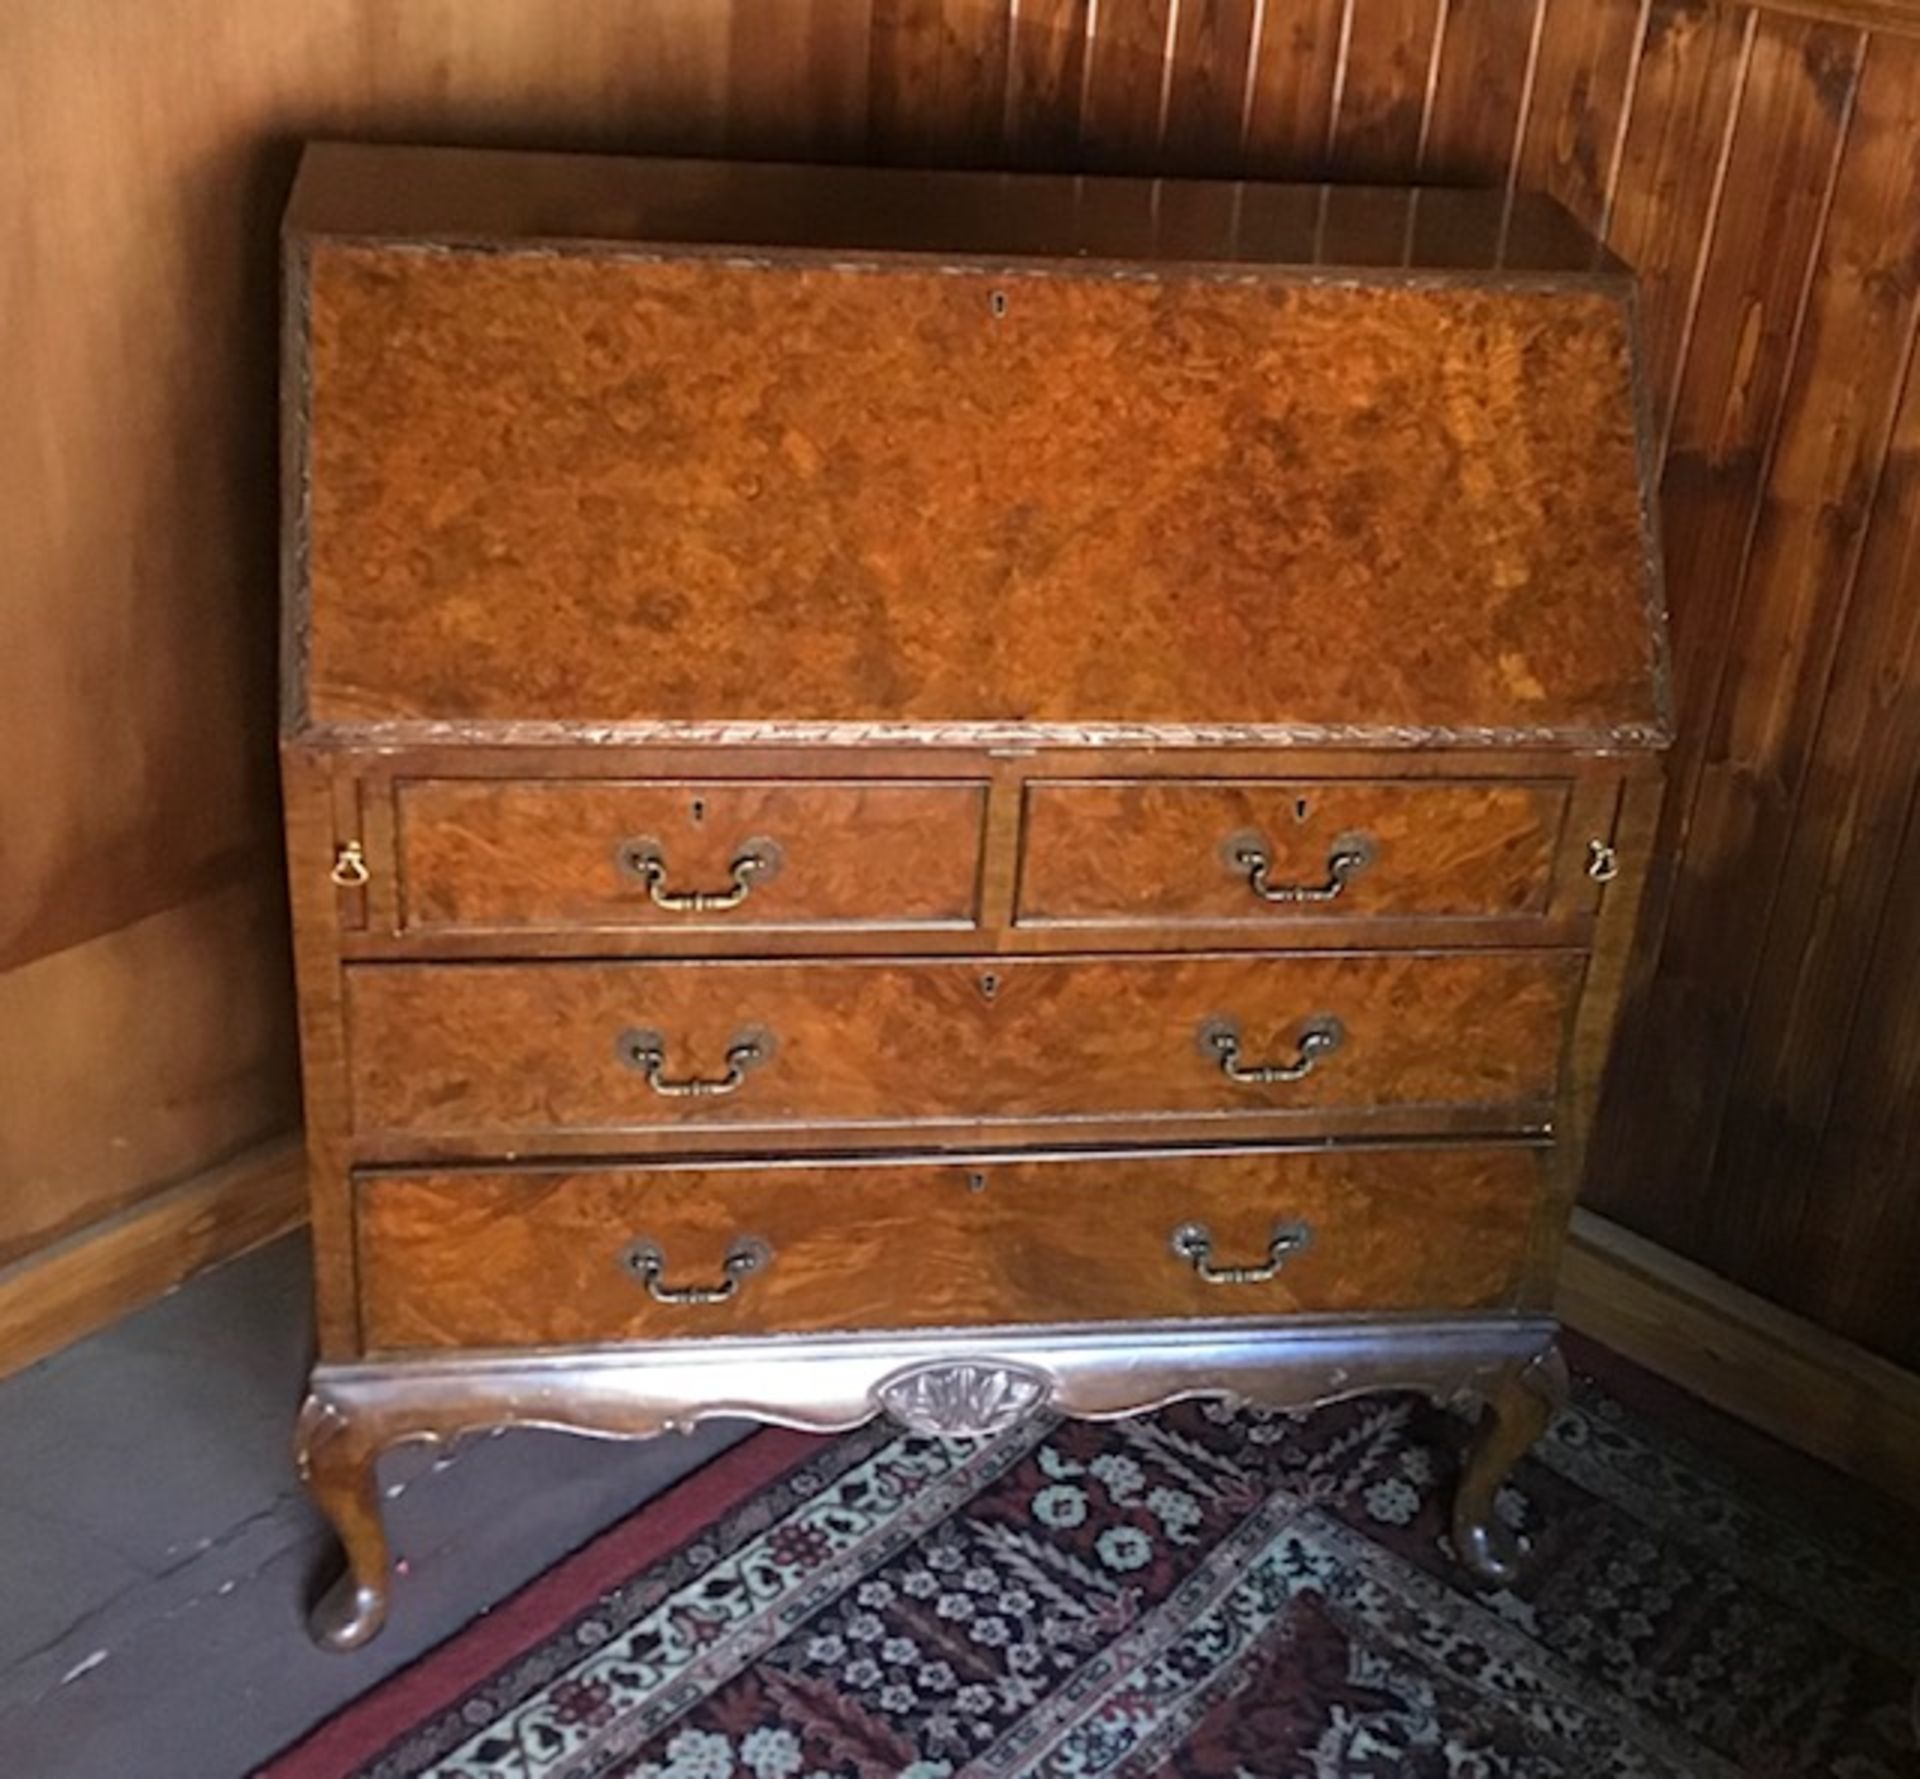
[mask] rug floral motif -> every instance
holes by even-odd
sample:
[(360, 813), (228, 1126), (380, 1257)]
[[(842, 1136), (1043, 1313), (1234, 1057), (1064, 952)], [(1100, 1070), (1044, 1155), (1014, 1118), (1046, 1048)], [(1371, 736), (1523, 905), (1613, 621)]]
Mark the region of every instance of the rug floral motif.
[(1443, 1513), (1463, 1430), (1457, 1419), (1412, 1398), (1370, 1398), (1299, 1416), (1191, 1404), (1104, 1426), (1039, 1420), (982, 1444), (871, 1430), (828, 1443), (658, 1564), (613, 1583), (565, 1626), (356, 1771), (373, 1779), (1278, 1779), (1710, 1779), (1738, 1775), (1889, 1779), (1920, 1774), (1909, 1701), (1920, 1638), (1920, 1575), (1671, 1437), (1585, 1384), (1499, 1501), (1500, 1513), (1535, 1544), (1527, 1576), (1510, 1590), (1473, 1587), (1450, 1564)]

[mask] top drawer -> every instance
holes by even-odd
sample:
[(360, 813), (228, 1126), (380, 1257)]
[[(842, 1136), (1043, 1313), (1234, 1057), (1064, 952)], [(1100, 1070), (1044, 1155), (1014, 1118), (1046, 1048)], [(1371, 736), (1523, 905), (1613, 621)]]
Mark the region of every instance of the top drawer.
[(1035, 782), (1028, 786), (1018, 912), (1021, 924), (1264, 923), (1307, 917), (1490, 917), (1542, 915), (1548, 910), (1570, 793), (1566, 782), (1192, 780), (1143, 779), (1088, 782)]
[(416, 931), (550, 927), (795, 928), (847, 926), (968, 928), (976, 924), (984, 786), (966, 782), (690, 781), (686, 782), (419, 780), (397, 786), (402, 929)]

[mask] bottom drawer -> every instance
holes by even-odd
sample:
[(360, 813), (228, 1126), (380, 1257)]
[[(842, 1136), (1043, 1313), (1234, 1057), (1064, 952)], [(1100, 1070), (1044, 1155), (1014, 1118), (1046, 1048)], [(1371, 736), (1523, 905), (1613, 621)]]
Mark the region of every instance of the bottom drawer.
[(363, 1172), (356, 1177), (362, 1333), (368, 1351), (586, 1344), (711, 1335), (1326, 1312), (1457, 1310), (1511, 1306), (1522, 1285), (1546, 1150), (1520, 1145), (869, 1159), (843, 1162), (692, 1164), (570, 1170)]

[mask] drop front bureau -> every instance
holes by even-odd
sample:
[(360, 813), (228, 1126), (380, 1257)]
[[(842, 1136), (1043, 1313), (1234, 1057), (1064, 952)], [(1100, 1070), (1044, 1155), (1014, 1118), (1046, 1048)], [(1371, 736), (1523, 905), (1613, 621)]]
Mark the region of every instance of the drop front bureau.
[(978, 1436), (1036, 1411), (1113, 1417), (1200, 1393), (1288, 1407), (1392, 1387), (1480, 1408), (1452, 1519), (1457, 1556), (1496, 1583), (1518, 1558), (1491, 1504), (1556, 1398), (1552, 1285), (1653, 832), (1667, 683), (1628, 273), (1547, 202), (1493, 195), (875, 171), (330, 146), (309, 150), (287, 222), (285, 782), (306, 1079), (321, 1349), (298, 1433), (304, 1474), (348, 1553), (315, 1632), (351, 1648), (386, 1616), (390, 1565), (372, 1467), (385, 1445), (514, 1423), (637, 1436), (729, 1414), (830, 1431), (885, 1413), (930, 1436)]

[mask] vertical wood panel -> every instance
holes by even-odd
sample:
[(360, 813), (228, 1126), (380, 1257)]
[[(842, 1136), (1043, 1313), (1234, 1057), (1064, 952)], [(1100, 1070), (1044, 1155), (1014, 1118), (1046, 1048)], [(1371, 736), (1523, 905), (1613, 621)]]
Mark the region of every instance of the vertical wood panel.
[(1242, 121), (1254, 27), (1258, 10), (1257, 0), (1180, 0), (1175, 19), (1161, 166), (1172, 172), (1228, 178), (1237, 174), (1241, 162)]
[(1590, 229), (1601, 230), (1635, 69), (1646, 0), (1548, 0), (1518, 166), (1518, 183), (1525, 189), (1549, 192)]
[(1156, 169), (1168, 79), (1168, 36), (1176, 0), (1101, 0), (1094, 18), (1081, 123), (1080, 159), (1088, 169), (1113, 172), (1147, 172)]
[(1337, 74), (1341, 63), (1346, 0), (1265, 0), (1245, 109), (1245, 163), (1249, 175), (1282, 179), (1318, 179), (1326, 169)]
[[(1795, 1236), (1837, 1077), (1837, 1034), (1845, 1028), (1886, 883), (1891, 850), (1859, 845), (1857, 798), (1907, 801), (1908, 763), (1880, 753), (1894, 732), (1874, 723), (1870, 698), (1880, 648), (1902, 640), (1911, 625), (1900, 601), (1855, 600), (1868, 523), (1882, 485), (1896, 405), (1911, 366), (1920, 247), (1920, 56), (1909, 43), (1880, 39), (1867, 55), (1786, 417), (1701, 796), (1701, 812), (1717, 831), (1738, 830), (1746, 842), (1731, 860), (1708, 859), (1707, 889), (1724, 891), (1728, 870), (1768, 893), (1744, 895), (1726, 956), (1744, 965), (1750, 985), (1741, 1054), (1731, 1080), (1720, 1176), (1748, 1181), (1754, 1196), (1740, 1217), (1722, 1193), (1718, 1245), (1776, 1294), (1797, 1287)], [(1774, 671), (1780, 660), (1799, 664), (1791, 676)], [(1875, 651), (1863, 664), (1848, 641)]]
[(870, 148), (873, 159), (912, 165), (949, 164), (984, 166), (998, 161), (1006, 111), (1010, 18), (1009, 0), (873, 0), (870, 76)]
[[(862, 159), (868, 137), (871, 0), (785, 0), (773, 7), (742, 0), (717, 9), (731, 20), (727, 69), (727, 152), (740, 157), (839, 159)], [(600, 10), (617, 31), (630, 9), (610, 4)]]
[[(1857, 551), (1910, 335), (1911, 301), (1900, 266), (1912, 252), (1916, 219), (1910, 154), (1888, 159), (1889, 130), (1907, 105), (1880, 61), (1862, 80), (1807, 308), (1807, 315), (1698, 777), (1685, 861), (1668, 926), (1667, 946), (1706, 987), (1713, 1044), (1693, 1062), (1703, 1116), (1686, 1152), (1708, 1178), (1723, 1143), (1760, 1110), (1734, 1102), (1733, 1085), (1766, 927), (1832, 654), (1833, 628), (1848, 605)], [(1744, 1277), (1758, 1254), (1753, 1233), (1771, 1223), (1769, 1213), (1754, 1201), (1722, 1189), (1702, 1196), (1700, 1238)], [(1771, 1120), (1775, 1141), (1789, 1141), (1789, 1126)]]
[(1732, 140), (1730, 129), (1750, 65), (1753, 14), (1709, 5), (1706, 0), (1657, 0), (1649, 11), (1609, 227), (1609, 243), (1637, 272), (1641, 296), (1643, 351), (1658, 416), (1670, 414), (1679, 361), (1696, 309), (1694, 300), (1707, 259)]
[(1859, 616), (1846, 629), (1761, 972), (1745, 1061), (1753, 1079), (1738, 1082), (1735, 1096), (1768, 1131), (1785, 1118), (1784, 1140), (1756, 1154), (1737, 1128), (1720, 1172), (1751, 1164), (1755, 1207), (1766, 1231), (1746, 1269), (1781, 1300), (1817, 1311), (1883, 1351), (1912, 1352), (1911, 1280), (1920, 1244), (1920, 1120), (1913, 1116), (1920, 1079), (1920, 921), (1920, 835), (1914, 830), (1920, 772), (1920, 582), (1920, 379), (1912, 362), (1859, 573)]
[(1330, 171), (1348, 181), (1406, 182), (1412, 179), (1419, 157), (1437, 46), (1447, 0), (1348, 0), (1344, 57), (1336, 75), (1336, 98), (1331, 130)]
[[(1691, 919), (1670, 919), (1683, 901), (1701, 907), (1689, 885), (1691, 813), (1761, 488), (1796, 342), (1810, 271), (1831, 196), (1858, 48), (1856, 33), (1794, 21), (1764, 21), (1758, 28), (1699, 301), (1700, 316), (1680, 382), (1661, 492), (1680, 737), (1669, 762), (1669, 785), (1642, 943), (1645, 964), (1627, 1004), (1596, 1136), (1589, 1193), (1597, 1209), (1700, 1260), (1710, 1212), (1705, 1184), (1720, 1100), (1705, 1073), (1737, 1043), (1737, 1020)], [(1676, 1178), (1703, 1183), (1684, 1193), (1672, 1189)]]
[(1004, 146), (1011, 164), (1025, 166), (1061, 165), (1077, 153), (1089, 36), (1095, 0), (1016, 0), (1012, 15)]
[(1806, 1208), (1805, 1295), (1825, 1322), (1911, 1365), (1919, 1364), (1914, 1311), (1915, 1257), (1920, 1250), (1920, 1020), (1920, 813), (1910, 801), (1901, 849), (1892, 872), (1882, 925), (1875, 938), (1869, 969), (1876, 990), (1864, 998), (1844, 1056), (1840, 1090), (1819, 1159), (1821, 1202)]
[(1432, 110), (1420, 171), (1423, 183), (1487, 185), (1506, 184), (1513, 169), (1517, 133), (1533, 77), (1536, 48), (1546, 0), (1451, 0), (1447, 13)]

